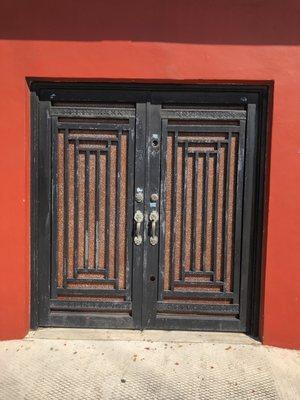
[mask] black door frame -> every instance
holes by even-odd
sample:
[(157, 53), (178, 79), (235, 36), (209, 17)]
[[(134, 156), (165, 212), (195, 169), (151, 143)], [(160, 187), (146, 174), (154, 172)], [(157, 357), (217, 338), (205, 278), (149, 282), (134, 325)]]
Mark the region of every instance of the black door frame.
[[(45, 187), (43, 183), (43, 177), (49, 177), (50, 169), (50, 161), (49, 154), (41, 153), (37, 154), (39, 148), (49, 146), (49, 137), (39, 137), (39, 130), (47, 128), (46, 110), (51, 100), (62, 101), (88, 101), (99, 99), (99, 94), (108, 101), (117, 99), (126, 102), (144, 103), (137, 106), (144, 117), (140, 119), (139, 124), (140, 129), (145, 129), (147, 125), (146, 111), (147, 103), (151, 98), (151, 104), (159, 104), (168, 97), (168, 102), (193, 103), (211, 103), (213, 100), (223, 104), (241, 104), (256, 103), (258, 108), (258, 116), (256, 122), (257, 140), (255, 145), (255, 166), (253, 184), (253, 203), (254, 215), (252, 216), (251, 229), (248, 233), (251, 244), (249, 259), (253, 266), (249, 280), (249, 299), (247, 309), (247, 333), (258, 336), (262, 262), (264, 241), (263, 234), (264, 212), (266, 204), (267, 173), (269, 146), (269, 139), (267, 133), (267, 113), (270, 94), (270, 87), (266, 85), (243, 85), (221, 84), (217, 85), (199, 84), (142, 84), (110, 83), (84, 83), (74, 82), (70, 83), (40, 82), (30, 82), (31, 96), (32, 129), (31, 164), (31, 306), (31, 327), (35, 330), (38, 326), (38, 304), (39, 282), (43, 271), (38, 269), (38, 265), (49, 263), (50, 257), (49, 249), (50, 237), (50, 230), (41, 232), (39, 226), (40, 209), (37, 204), (46, 204), (43, 212), (49, 217), (51, 212), (49, 188)], [(136, 262), (141, 263), (151, 256), (140, 248)], [(136, 165), (136, 175), (140, 182), (144, 182), (145, 171)], [(147, 296), (144, 290), (144, 301), (148, 301)], [(134, 327), (140, 329), (142, 321)], [(146, 275), (153, 273), (145, 268)], [(142, 295), (135, 301), (142, 301)], [(140, 154), (141, 160), (146, 154)], [(148, 259), (148, 266), (152, 264)]]

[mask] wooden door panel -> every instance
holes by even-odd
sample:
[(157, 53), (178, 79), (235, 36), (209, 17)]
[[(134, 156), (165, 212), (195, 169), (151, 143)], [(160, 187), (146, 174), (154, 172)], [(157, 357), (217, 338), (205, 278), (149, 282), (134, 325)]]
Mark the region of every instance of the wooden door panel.
[(132, 273), (132, 216), (134, 139), (135, 123), (135, 109), (125, 108), (52, 107), (52, 150), (53, 180), (52, 247), (50, 313), (50, 321), (58, 321), (64, 314), (78, 312), (81, 320), (85, 312), (97, 315), (109, 315), (113, 318), (119, 315), (128, 319), (128, 324), (132, 323), (132, 293), (131, 289)]
[(162, 156), (161, 219), (165, 224), (165, 229), (161, 229), (160, 265), (156, 325), (167, 327), (169, 322), (175, 327), (178, 320), (191, 321), (195, 326), (204, 325), (208, 319), (208, 330), (213, 320), (236, 323), (239, 317), (239, 295), (242, 203), (243, 187), (246, 111), (241, 109), (235, 110), (220, 110), (178, 109), (162, 109)]

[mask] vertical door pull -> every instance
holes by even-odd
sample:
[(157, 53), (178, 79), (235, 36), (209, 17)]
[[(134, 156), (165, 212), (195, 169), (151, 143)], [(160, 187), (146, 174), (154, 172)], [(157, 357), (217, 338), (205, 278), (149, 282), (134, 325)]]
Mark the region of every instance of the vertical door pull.
[(134, 238), (134, 242), (136, 245), (140, 245), (142, 242), (141, 228), (141, 224), (144, 218), (143, 213), (139, 210), (137, 211), (136, 211), (134, 215), (134, 219), (136, 223), (135, 234)]
[(152, 211), (150, 214), (149, 219), (151, 223), (151, 230), (150, 241), (151, 245), (156, 245), (158, 242), (158, 237), (156, 234), (156, 221), (157, 223), (159, 219), (159, 215), (157, 211)]

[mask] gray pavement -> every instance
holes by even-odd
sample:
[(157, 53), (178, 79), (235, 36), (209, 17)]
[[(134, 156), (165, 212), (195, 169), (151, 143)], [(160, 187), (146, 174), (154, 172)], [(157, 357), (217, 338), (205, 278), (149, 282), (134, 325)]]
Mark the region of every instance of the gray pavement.
[(187, 332), (99, 330), (69, 329), (42, 329), (31, 333), (23, 340), (0, 342), (0, 400), (57, 400), (97, 399), (113, 400), (137, 399), (141, 400), (154, 399), (174, 400), (181, 399), (229, 400), (258, 399), (273, 399), (296, 400), (300, 399), (300, 351), (282, 349), (264, 346), (243, 334)]

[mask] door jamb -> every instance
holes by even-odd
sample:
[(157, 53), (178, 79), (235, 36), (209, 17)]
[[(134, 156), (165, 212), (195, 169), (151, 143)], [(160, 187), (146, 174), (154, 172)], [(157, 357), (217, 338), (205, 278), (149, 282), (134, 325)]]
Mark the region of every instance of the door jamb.
[(239, 84), (226, 83), (220, 84), (182, 84), (128, 83), (110, 83), (56, 82), (29, 80), (29, 84), (31, 92), (31, 156), (30, 160), (31, 174), (31, 209), (30, 213), (31, 227), (31, 311), (30, 315), (31, 329), (38, 329), (38, 248), (37, 244), (38, 234), (38, 214), (37, 210), (38, 204), (38, 164), (39, 100), (37, 92), (42, 88), (50, 91), (58, 88), (75, 90), (93, 88), (108, 90), (112, 89), (143, 90), (168, 90), (183, 90), (224, 91), (258, 93), (260, 100), (258, 120), (258, 141), (257, 145), (258, 153), (256, 161), (255, 182), (255, 215), (253, 219), (253, 245), (252, 258), (254, 267), (252, 272), (249, 294), (251, 298), (248, 313), (248, 329), (247, 333), (255, 337), (259, 336), (261, 299), (265, 262), (266, 232), (269, 182), (269, 172), (271, 137), (270, 133), (271, 107), (273, 88), (273, 83), (268, 82), (260, 85), (255, 83)]

